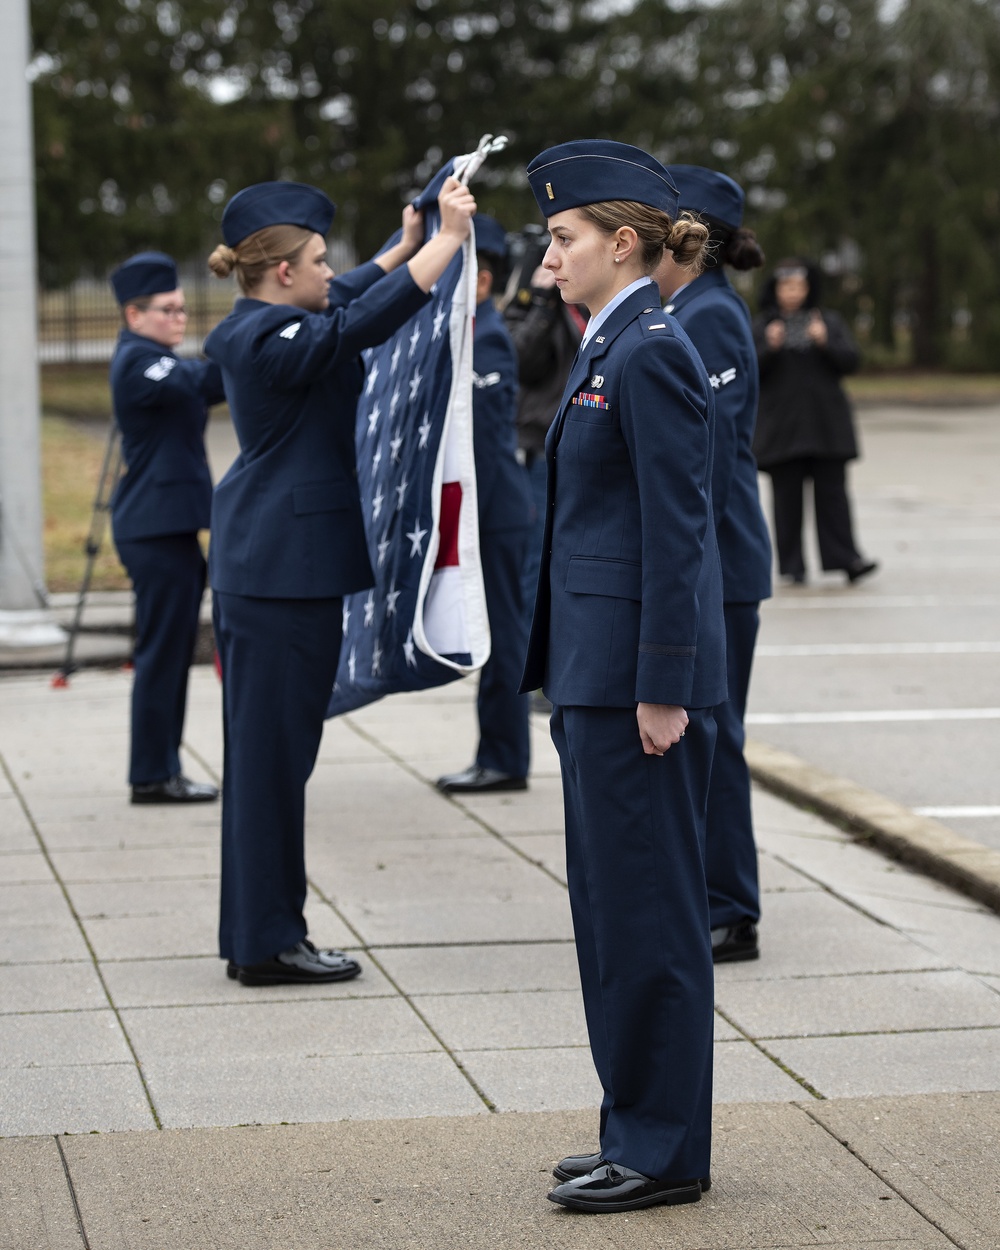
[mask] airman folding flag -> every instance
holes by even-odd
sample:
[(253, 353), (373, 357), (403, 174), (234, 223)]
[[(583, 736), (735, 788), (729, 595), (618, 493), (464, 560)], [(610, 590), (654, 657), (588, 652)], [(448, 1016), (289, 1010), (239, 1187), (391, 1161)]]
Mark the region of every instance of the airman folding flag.
[[(350, 711), (392, 693), (438, 686), (479, 669), (490, 656), (490, 640), (479, 552), (478, 515), (472, 434), (472, 353), (477, 271), (474, 238), (469, 239), (434, 288), (430, 302), (385, 344), (365, 352), (366, 380), (357, 410), (357, 467), (370, 556), (376, 579), (374, 589), (345, 597), (340, 661), (328, 716)], [(441, 226), (436, 193), (454, 164), (450, 161), (418, 198), (428, 238)]]

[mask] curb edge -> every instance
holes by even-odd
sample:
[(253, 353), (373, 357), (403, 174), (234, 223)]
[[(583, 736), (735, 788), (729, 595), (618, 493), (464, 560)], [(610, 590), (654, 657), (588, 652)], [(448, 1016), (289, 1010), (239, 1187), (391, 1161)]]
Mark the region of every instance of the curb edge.
[(846, 779), (824, 771), (791, 754), (756, 740), (746, 741), (745, 755), (753, 780), (767, 790), (800, 806), (812, 809), (893, 858), (917, 868), (932, 877), (955, 888), (1000, 913), (1000, 852), (966, 837), (931, 818), (920, 816), (897, 802)]

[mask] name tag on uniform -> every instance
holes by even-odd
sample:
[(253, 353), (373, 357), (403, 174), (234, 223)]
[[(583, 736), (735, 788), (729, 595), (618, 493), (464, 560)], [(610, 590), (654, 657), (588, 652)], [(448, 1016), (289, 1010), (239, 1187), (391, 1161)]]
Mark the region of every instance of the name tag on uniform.
[(609, 409), (610, 407), (608, 400), (605, 396), (594, 393), (586, 393), (580, 392), (571, 401), (572, 405), (581, 406), (599, 409)]

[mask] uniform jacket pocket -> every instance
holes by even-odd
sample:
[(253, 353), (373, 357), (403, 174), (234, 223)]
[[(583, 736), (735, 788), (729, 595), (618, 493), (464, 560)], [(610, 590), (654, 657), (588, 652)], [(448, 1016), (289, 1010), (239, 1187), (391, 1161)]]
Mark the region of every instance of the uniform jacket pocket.
[(579, 392), (571, 399), (567, 413), (567, 419), (571, 421), (594, 425), (611, 426), (614, 422), (614, 412), (605, 396), (597, 393)]
[(572, 593), (599, 595), (641, 601), (642, 595), (642, 569), (640, 563), (597, 557), (576, 556), (570, 559), (566, 576), (565, 589)]

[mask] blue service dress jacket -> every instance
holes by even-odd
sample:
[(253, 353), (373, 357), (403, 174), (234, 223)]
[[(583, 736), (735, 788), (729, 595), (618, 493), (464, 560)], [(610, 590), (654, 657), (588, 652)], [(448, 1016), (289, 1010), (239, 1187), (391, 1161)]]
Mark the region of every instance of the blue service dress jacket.
[(518, 361), (515, 348), (503, 317), (489, 299), (477, 305), (473, 357), (473, 433), (480, 531), (488, 531), (527, 527), (531, 521), (531, 503), (524, 467), (518, 462), (516, 425)]
[(361, 350), (385, 341), (430, 298), (413, 280), (406, 265), (388, 275), (371, 261), (330, 284), (330, 307), (320, 314), (250, 298), (238, 300), (232, 313), (207, 337), (206, 353), (220, 364), (241, 451), (215, 491), (210, 556), (214, 617), (223, 673), (224, 750), (220, 954), (238, 965), (250, 965), (294, 946), (306, 936), (304, 839), (305, 787), (315, 763), (336, 671), (341, 634), (341, 597), (373, 585), (361, 510), (355, 451), (356, 405), (364, 381)]
[(664, 309), (680, 321), (706, 366), (715, 394), (715, 436), (712, 490), (719, 550), (723, 573), (724, 599), (726, 603), (756, 603), (771, 595), (771, 542), (759, 499), (757, 467), (752, 448), (759, 393), (759, 372), (750, 325), (750, 312), (721, 267), (706, 271), (676, 294)]
[(523, 597), (523, 573), (530, 530), (532, 507), (526, 469), (518, 462), (516, 426), (518, 360), (506, 322), (489, 299), (477, 305), (473, 353), (473, 430), (483, 582), (492, 641), (491, 655), (480, 675), (477, 706), (480, 734), (476, 764), (513, 777), (526, 777), (531, 760), (528, 698), (518, 692), (527, 641), (527, 619)]
[(721, 575), (711, 500), (714, 394), (703, 365), (683, 328), (660, 309), (655, 287), (643, 287), (626, 297), (582, 349), (574, 365), (545, 445), (548, 469), (547, 512), (538, 587), (522, 690), (541, 688), (556, 706), (631, 707), (640, 702), (708, 708), (727, 698)]
[(213, 590), (245, 596), (271, 598), (335, 598), (372, 586), (374, 581), (367, 553), (355, 459), (356, 402), (363, 382), (362, 350), (385, 340), (430, 298), (414, 281), (405, 265), (387, 275), (376, 263), (370, 261), (331, 283), (331, 306), (321, 314), (244, 297), (206, 339), (205, 351), (221, 368), (241, 451), (216, 489), (213, 504), (210, 580)]
[(758, 369), (748, 310), (720, 267), (707, 271), (676, 293), (667, 307), (687, 331), (707, 369), (715, 394), (715, 458), (712, 481), (717, 535), (723, 573), (729, 698), (714, 709), (717, 733), (708, 799), (705, 858), (711, 926), (714, 930), (760, 919), (760, 898), (751, 806), (750, 778), (744, 755), (745, 736), (744, 719), (759, 620), (758, 601), (770, 595), (771, 543), (759, 500), (757, 468), (752, 449), (759, 385)]
[(203, 442), (209, 406), (224, 400), (221, 372), (212, 362), (179, 359), (170, 349), (124, 328), (120, 334), (109, 374), (115, 418), (121, 433), (123, 457), (127, 470), (116, 488), (111, 504), (113, 532), (117, 543), (197, 531), (209, 527), (213, 485)]

